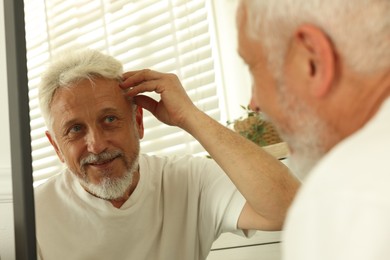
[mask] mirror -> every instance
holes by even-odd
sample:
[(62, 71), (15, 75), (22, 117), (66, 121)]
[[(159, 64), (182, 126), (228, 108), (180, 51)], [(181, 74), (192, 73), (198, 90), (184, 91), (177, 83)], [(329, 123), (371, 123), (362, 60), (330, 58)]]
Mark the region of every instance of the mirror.
[[(73, 41), (79, 41), (82, 45), (105, 51), (123, 62), (126, 70), (131, 70), (151, 67), (155, 69), (178, 74), (191, 97), (200, 108), (207, 111), (217, 120), (221, 122), (238, 117), (242, 112), (240, 106), (248, 103), (250, 91), (250, 81), (245, 68), (236, 53), (235, 34), (226, 29), (235, 29), (235, 3), (231, 1), (188, 1), (188, 6), (184, 4), (173, 11), (163, 12), (162, 1), (155, 1), (146, 9), (147, 4), (128, 1), (117, 2), (113, 1), (105, 1), (111, 4), (108, 9), (100, 7), (101, 1), (84, 1), (88, 9), (79, 10), (72, 8), (69, 1), (50, 1), (45, 5), (44, 1), (25, 0), (27, 43), (23, 40), (18, 44), (27, 44), (27, 49), (35, 48), (27, 61), (20, 58), (26, 55), (19, 53), (20, 64), (28, 64), (30, 92), (30, 97), (36, 97), (36, 86), (46, 63), (50, 60), (50, 56), (62, 48), (69, 47)], [(171, 127), (163, 126), (149, 115), (145, 115), (146, 138), (151, 138), (141, 141), (143, 152), (154, 154), (179, 154), (184, 151), (197, 155), (205, 154), (200, 147), (183, 134), (178, 134)], [(33, 163), (27, 162), (31, 148), (22, 149), (25, 162), (18, 165), (33, 165), (35, 182), (43, 181), (61, 169), (54, 152), (41, 143), (33, 140), (45, 139), (43, 121), (39, 119), (37, 101), (30, 101), (30, 114), (34, 122), (32, 126), (33, 149)], [(26, 80), (27, 68), (18, 68), (18, 72), (23, 74), (16, 82), (18, 86), (24, 86), (21, 97), (26, 98), (18, 101), (28, 105), (26, 82), (21, 84), (20, 80)], [(32, 195), (29, 200), (14, 204), (25, 205), (26, 210), (33, 210)], [(19, 18), (23, 16), (23, 1), (14, 1), (18, 6)], [(24, 124), (31, 121), (28, 116), (28, 108), (23, 107)], [(21, 176), (31, 176), (31, 169), (21, 169)], [(28, 177), (19, 181), (25, 185), (31, 185), (32, 179)], [(219, 34), (230, 35), (227, 39), (216, 37), (218, 29)], [(177, 15), (175, 22), (170, 22), (169, 14)], [(278, 243), (279, 235), (272, 235), (272, 241)], [(206, 15), (217, 12), (221, 15), (215, 18)], [(36, 231), (30, 229), (28, 241), (32, 241), (31, 236)], [(228, 247), (239, 247), (241, 242), (235, 242)], [(113, 23), (116, 27), (110, 29), (104, 24)], [(39, 147), (43, 147), (44, 151), (34, 153)], [(81, 21), (83, 25), (79, 28), (74, 24)], [(40, 14), (40, 10), (51, 10), (47, 13)], [(19, 50), (26, 50), (25, 46), (16, 48)], [(22, 129), (29, 132), (30, 125)], [(30, 140), (24, 139), (23, 144), (30, 143)], [(160, 22), (161, 27), (152, 27)], [(171, 138), (159, 139), (163, 135)], [(52, 18), (50, 22), (41, 19)], [(183, 26), (191, 29), (180, 30)], [(195, 50), (194, 54), (190, 54), (189, 50)], [(21, 21), (18, 21), (19, 33)], [(28, 221), (34, 221), (33, 215)], [(188, 145), (183, 146), (183, 139)], [(270, 243), (261, 239), (262, 243)], [(171, 42), (175, 42), (172, 49)], [(17, 119), (21, 115), (14, 115)], [(66, 12), (70, 15), (67, 19)], [(25, 216), (24, 222), (29, 217)]]
[(30, 139), (30, 127), (27, 71), (26, 62), (26, 52), (24, 16), (24, 9), (23, 0), (14, 0), (12, 1), (4, 1), (4, 14), (5, 36), (6, 60), (8, 91), (9, 117), (11, 152), (11, 161), (13, 192), (14, 218), (15, 250), (16, 259), (36, 259), (34, 199), (32, 180), (32, 167)]

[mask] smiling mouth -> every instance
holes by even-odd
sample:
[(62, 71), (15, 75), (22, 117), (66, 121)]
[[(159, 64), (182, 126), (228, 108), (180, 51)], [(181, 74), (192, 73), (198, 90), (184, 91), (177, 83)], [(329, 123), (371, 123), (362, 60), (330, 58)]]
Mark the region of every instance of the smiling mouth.
[(103, 168), (110, 167), (112, 162), (116, 159), (122, 157), (123, 155), (121, 151), (117, 150), (118, 151), (110, 151), (112, 152), (106, 151), (98, 154), (94, 154), (90, 153), (80, 160), (80, 165), (82, 170), (85, 171), (87, 167), (92, 166), (90, 167)]
[(111, 162), (115, 159), (117, 158), (114, 158), (109, 160), (99, 162), (91, 163), (88, 165), (97, 166), (107, 164)]
[(103, 166), (108, 164), (112, 162), (120, 156), (115, 156), (115, 157), (108, 160), (103, 160), (96, 162), (90, 163), (87, 165), (96, 166)]

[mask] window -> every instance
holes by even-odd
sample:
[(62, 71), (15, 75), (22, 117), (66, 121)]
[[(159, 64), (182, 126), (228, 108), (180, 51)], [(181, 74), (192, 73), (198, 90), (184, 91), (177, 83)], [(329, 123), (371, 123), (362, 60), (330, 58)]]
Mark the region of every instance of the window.
[[(218, 86), (221, 81), (217, 53), (214, 48), (216, 42), (214, 24), (212, 15), (213, 11), (209, 0), (167, 0), (163, 1), (149, 0), (102, 0), (98, 1), (82, 0), (25, 0), (26, 33), (31, 125), (32, 150), (34, 177), (35, 182), (44, 180), (61, 170), (62, 166), (44, 133), (46, 129), (43, 119), (40, 114), (37, 96), (40, 77), (52, 55), (75, 44), (96, 49), (113, 56), (123, 63), (125, 71), (146, 68), (150, 68), (164, 72), (171, 72), (177, 74), (190, 97), (198, 107), (215, 119), (223, 123), (226, 118), (226, 111), (221, 108), (225, 102)], [(145, 136), (141, 143), (141, 152), (151, 154), (185, 154), (204, 155), (204, 150), (192, 137), (179, 128), (167, 126), (157, 121), (152, 115), (145, 111), (144, 116)]]

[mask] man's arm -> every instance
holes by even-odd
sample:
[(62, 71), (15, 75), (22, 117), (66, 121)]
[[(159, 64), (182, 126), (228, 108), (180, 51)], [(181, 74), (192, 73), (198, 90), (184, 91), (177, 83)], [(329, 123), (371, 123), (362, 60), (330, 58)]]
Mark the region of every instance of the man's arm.
[[(176, 75), (161, 73), (149, 70), (129, 72), (124, 74), (124, 80), (120, 87), (127, 89), (127, 95), (134, 98), (136, 104), (148, 110), (164, 123), (182, 128), (196, 138), (226, 173), (247, 201), (238, 221), (238, 228), (245, 229), (278, 230), (282, 227), (288, 207), (291, 203), (300, 183), (289, 171), (287, 167), (255, 144), (222, 125), (197, 108), (192, 102), (186, 93)], [(156, 101), (147, 96), (137, 95), (144, 92), (155, 92), (161, 95), (161, 101)]]

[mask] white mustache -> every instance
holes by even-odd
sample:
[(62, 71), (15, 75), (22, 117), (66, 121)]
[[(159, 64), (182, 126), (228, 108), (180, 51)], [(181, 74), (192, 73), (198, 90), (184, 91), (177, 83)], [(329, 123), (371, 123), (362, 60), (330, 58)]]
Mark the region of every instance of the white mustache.
[(87, 164), (96, 164), (103, 163), (107, 161), (111, 160), (123, 155), (122, 151), (118, 150), (114, 150), (116, 151), (105, 151), (99, 154), (89, 154), (85, 157), (80, 160), (80, 163), (81, 167), (82, 167)]

